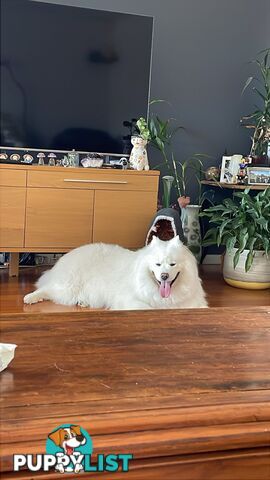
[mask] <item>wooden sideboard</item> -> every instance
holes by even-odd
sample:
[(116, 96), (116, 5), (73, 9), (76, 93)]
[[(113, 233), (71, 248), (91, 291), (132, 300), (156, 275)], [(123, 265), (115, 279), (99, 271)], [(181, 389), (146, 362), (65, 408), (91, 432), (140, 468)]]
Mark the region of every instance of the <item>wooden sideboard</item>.
[(95, 242), (115, 243), (128, 248), (143, 247), (149, 223), (157, 208), (157, 199), (159, 171), (143, 171), (70, 168), (41, 166), (7, 165), (0, 165), (0, 251), (11, 252), (10, 275), (17, 275), (19, 252), (66, 252), (80, 245)]

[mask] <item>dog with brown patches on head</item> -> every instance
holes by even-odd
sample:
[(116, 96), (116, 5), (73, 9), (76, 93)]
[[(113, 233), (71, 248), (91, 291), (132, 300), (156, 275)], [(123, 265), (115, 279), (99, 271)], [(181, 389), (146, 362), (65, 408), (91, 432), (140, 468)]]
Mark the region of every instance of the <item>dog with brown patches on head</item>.
[[(69, 456), (73, 454), (76, 448), (86, 443), (86, 439), (84, 435), (83, 435), (81, 431), (80, 426), (74, 425), (70, 425), (70, 427), (59, 428), (59, 429), (49, 434), (48, 437), (51, 440), (58, 446), (63, 449), (65, 455)], [(64, 469), (63, 465), (59, 465), (55, 468), (59, 469), (60, 473), (64, 473)], [(79, 465), (75, 465), (75, 473), (79, 473), (81, 469)]]

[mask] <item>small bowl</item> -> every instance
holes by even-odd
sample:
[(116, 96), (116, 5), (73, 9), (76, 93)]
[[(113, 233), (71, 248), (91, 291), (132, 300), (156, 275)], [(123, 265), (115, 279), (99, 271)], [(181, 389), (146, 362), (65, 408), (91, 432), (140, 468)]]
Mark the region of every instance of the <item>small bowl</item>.
[(103, 159), (101, 158), (95, 158), (87, 157), (81, 160), (81, 164), (86, 168), (101, 168), (103, 164)]

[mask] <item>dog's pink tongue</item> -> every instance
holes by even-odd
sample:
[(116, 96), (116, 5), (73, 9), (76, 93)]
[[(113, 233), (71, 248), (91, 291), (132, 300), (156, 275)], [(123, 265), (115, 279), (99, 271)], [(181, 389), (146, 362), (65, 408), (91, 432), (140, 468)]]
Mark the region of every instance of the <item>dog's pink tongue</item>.
[(171, 290), (171, 283), (168, 281), (161, 281), (160, 288), (160, 295), (164, 298), (168, 298), (170, 296)]

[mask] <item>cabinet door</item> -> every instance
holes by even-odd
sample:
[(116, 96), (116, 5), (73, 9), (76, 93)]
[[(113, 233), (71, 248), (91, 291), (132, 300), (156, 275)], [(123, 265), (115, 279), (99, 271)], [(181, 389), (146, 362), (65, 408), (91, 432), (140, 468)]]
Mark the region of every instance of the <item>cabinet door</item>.
[(23, 247), (24, 243), (24, 231), (26, 189), (23, 187), (12, 187), (10, 186), (6, 187), (2, 186), (0, 189), (0, 248), (11, 247)]
[(95, 206), (93, 236), (93, 242), (115, 243), (128, 248), (138, 248), (144, 245), (146, 236), (151, 219), (156, 211), (157, 201), (155, 192), (141, 192), (131, 191), (127, 192), (119, 191), (95, 191)]
[(85, 190), (77, 190), (46, 188), (28, 188), (27, 194), (26, 211), (25, 247), (33, 247), (63, 248), (76, 247), (88, 243), (92, 241), (93, 198), (94, 194), (93, 191)]

